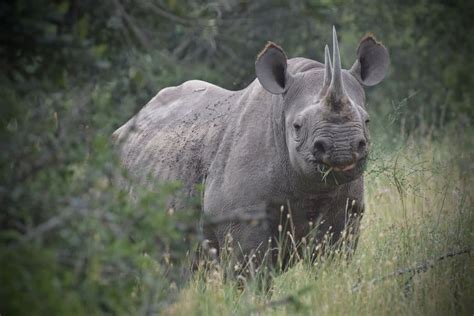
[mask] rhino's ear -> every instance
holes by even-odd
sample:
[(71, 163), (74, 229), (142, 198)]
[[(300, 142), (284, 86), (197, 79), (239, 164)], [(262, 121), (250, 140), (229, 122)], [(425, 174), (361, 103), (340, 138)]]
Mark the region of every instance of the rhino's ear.
[(273, 94), (282, 94), (287, 90), (290, 77), (287, 71), (287, 58), (285, 53), (282, 48), (271, 42), (269, 42), (258, 56), (255, 65), (256, 75), (261, 85), (268, 91)]
[(363, 85), (370, 86), (376, 85), (383, 80), (387, 72), (390, 61), (389, 55), (387, 49), (371, 35), (366, 35), (360, 42), (357, 51), (357, 56), (359, 56), (350, 70), (351, 74), (355, 76)]

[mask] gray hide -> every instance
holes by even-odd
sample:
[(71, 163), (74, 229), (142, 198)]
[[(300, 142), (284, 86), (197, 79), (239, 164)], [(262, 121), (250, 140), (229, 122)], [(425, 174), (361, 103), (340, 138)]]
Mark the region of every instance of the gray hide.
[[(196, 80), (188, 81), (179, 86), (164, 88), (136, 115), (114, 133), (113, 138), (120, 146), (121, 161), (127, 170), (143, 183), (158, 183), (177, 180), (181, 182), (188, 197), (196, 194), (196, 185), (204, 183), (202, 202), (203, 214), (212, 219), (227, 218), (232, 220), (205, 229), (205, 235), (218, 250), (222, 247), (227, 235), (231, 234), (233, 242), (241, 255), (264, 249), (278, 234), (277, 230), (280, 219), (280, 206), (292, 212), (295, 240), (299, 240), (309, 232), (310, 222), (319, 223), (321, 232), (329, 232), (334, 242), (353, 217), (356, 230), (363, 211), (363, 174), (369, 146), (367, 125), (368, 115), (365, 109), (365, 95), (362, 85), (375, 85), (384, 78), (389, 62), (388, 51), (370, 35), (362, 39), (357, 52), (357, 58), (350, 71), (341, 69), (337, 35), (333, 30), (333, 63), (326, 45), (324, 64), (305, 58), (287, 59), (282, 49), (270, 42), (259, 55), (256, 62), (257, 78), (245, 90), (229, 91), (209, 83)], [(256, 226), (238, 219), (244, 216), (250, 216), (265, 213), (268, 219)], [(181, 204), (175, 201), (174, 207), (179, 208)]]

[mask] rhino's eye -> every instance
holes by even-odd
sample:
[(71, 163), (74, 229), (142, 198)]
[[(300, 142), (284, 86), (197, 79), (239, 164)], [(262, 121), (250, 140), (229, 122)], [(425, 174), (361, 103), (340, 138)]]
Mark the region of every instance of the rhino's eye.
[(297, 122), (295, 122), (294, 121), (293, 126), (296, 131), (299, 131), (301, 128), (301, 124)]

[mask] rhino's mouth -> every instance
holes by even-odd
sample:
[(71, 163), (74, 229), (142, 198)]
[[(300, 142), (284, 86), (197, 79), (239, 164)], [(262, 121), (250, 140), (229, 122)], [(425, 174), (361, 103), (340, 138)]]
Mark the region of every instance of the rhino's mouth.
[(338, 166), (332, 166), (328, 164), (320, 162), (312, 162), (317, 172), (321, 176), (322, 182), (340, 184), (348, 182), (353, 180), (359, 177), (363, 172), (365, 168), (366, 164), (366, 159), (364, 159), (354, 162), (348, 165)]
[(354, 163), (350, 164), (351, 165), (341, 166), (336, 166), (332, 169), (334, 169), (334, 171), (341, 172), (349, 171), (353, 169), (356, 165), (355, 161)]
[(354, 169), (358, 164), (359, 163), (355, 162), (348, 165), (340, 166), (333, 166), (323, 163), (316, 163), (316, 168), (318, 172), (324, 174), (332, 172), (332, 171), (337, 172), (348, 172)]

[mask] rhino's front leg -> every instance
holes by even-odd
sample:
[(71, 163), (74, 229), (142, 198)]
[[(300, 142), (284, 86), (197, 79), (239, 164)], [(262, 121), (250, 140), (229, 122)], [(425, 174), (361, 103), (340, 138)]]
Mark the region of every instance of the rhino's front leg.
[(240, 270), (246, 274), (253, 274), (260, 265), (266, 263), (274, 263), (272, 230), (266, 218), (261, 220), (239, 221), (235, 221), (221, 226), (217, 228), (216, 233), (218, 239), (220, 252), (226, 252), (225, 256), (231, 259), (235, 263), (236, 271)]
[(247, 269), (252, 274), (256, 268), (263, 263), (271, 263), (274, 259), (273, 249), (274, 237), (274, 226), (266, 211), (266, 207), (263, 203), (220, 213), (222, 215), (208, 215), (207, 235), (218, 245), (218, 251), (221, 257), (229, 258), (235, 262), (235, 266), (241, 268), (245, 273)]
[(364, 212), (365, 207), (362, 194), (355, 195), (345, 195), (338, 197), (338, 200), (334, 202), (333, 206), (330, 210), (327, 219), (326, 225), (322, 225), (326, 228), (326, 232), (330, 234), (331, 238), (331, 244), (335, 245), (337, 249), (341, 249), (350, 257), (356, 249), (358, 243), (360, 231), (360, 225)]

